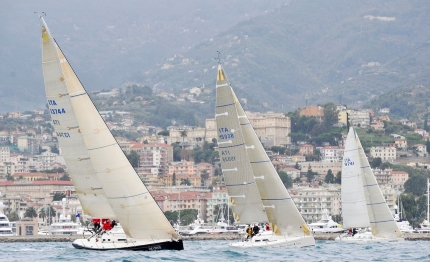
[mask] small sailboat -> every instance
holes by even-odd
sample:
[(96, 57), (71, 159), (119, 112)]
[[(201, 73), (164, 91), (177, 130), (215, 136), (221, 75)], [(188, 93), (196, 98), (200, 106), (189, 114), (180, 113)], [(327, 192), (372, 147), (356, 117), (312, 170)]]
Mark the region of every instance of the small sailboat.
[(103, 120), (62, 52), (51, 34), (42, 16), (40, 16), (42, 27), (42, 63), (46, 94), (53, 125), (72, 180), (85, 214), (107, 221), (113, 218), (121, 223), (123, 232), (117, 234), (107, 230), (100, 231), (87, 238), (78, 239), (73, 242), (73, 246), (80, 249), (99, 250), (119, 249), (124, 250), (160, 250), (164, 249), (183, 250), (183, 243), (129, 162)]
[(235, 221), (241, 223), (253, 224), (257, 222), (269, 222), (271, 231), (265, 231), (250, 239), (230, 244), (233, 247), (288, 246), (295, 246), (302, 247), (315, 245), (315, 241), (308, 227), (278, 175), (249, 121), (226, 77), (225, 72), (219, 62), (216, 86), (216, 118), (219, 152), (221, 165), (227, 188)]
[[(397, 225), (381, 191), (373, 173), (355, 130), (351, 127), (346, 138), (342, 169), (341, 195), (342, 201), (343, 228), (355, 229), (353, 234), (348, 233), (339, 236), (335, 240), (341, 242), (402, 242), (404, 239)], [(370, 226), (371, 231), (354, 233), (356, 228), (369, 228)]]

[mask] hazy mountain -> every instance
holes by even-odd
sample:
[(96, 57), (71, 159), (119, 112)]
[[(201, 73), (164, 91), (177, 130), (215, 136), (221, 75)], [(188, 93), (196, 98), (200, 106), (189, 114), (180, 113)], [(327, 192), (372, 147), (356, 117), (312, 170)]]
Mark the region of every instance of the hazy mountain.
[(46, 21), (58, 43), (68, 58), (85, 87), (89, 90), (106, 89), (115, 87), (129, 80), (128, 76), (130, 72), (149, 69), (172, 54), (185, 52), (197, 44), (205, 41), (240, 22), (265, 13), (290, 1), (288, 0), (265, 1), (261, 0), (236, 0), (226, 1), (204, 0), (190, 0), (172, 1), (166, 0), (148, 1), (132, 0), (122, 1), (90, 0), (58, 1), (54, 0), (26, 1), (5, 0), (0, 2), (0, 14), (2, 18), (0, 29), (0, 111), (29, 109), (44, 106), (44, 90), (41, 66), (40, 25), (35, 11), (46, 12)]
[(27, 102), (17, 104), (29, 106), (31, 101), (43, 101), (43, 85), (40, 64), (40, 49), (38, 20), (31, 14), (35, 9), (49, 13), (46, 18), (52, 32), (87, 89), (91, 90), (111, 88), (127, 81), (135, 81), (152, 86), (156, 90), (176, 91), (195, 86), (214, 86), (218, 51), (227, 73), (239, 96), (247, 98), (249, 108), (262, 111), (270, 109), (289, 111), (295, 107), (324, 102), (331, 100), (357, 106), (382, 93), (413, 84), (429, 86), (430, 34), (430, 2), (422, 0), (367, 0), (347, 1), (337, 0), (315, 1), (308, 0), (292, 1), (191, 1), (171, 1), (164, 0), (151, 2), (133, 1), (120, 2), (90, 1), (76, 1), (67, 5), (52, 1), (42, 2), (44, 6), (35, 2), (7, 2), (8, 11), (0, 6), (0, 12), (6, 20), (0, 32), (4, 45), (0, 46), (1, 96), (9, 97), (0, 101), (3, 107), (16, 105), (16, 99)]
[(239, 96), (248, 98), (250, 106), (257, 110), (264, 110), (262, 103), (267, 103), (269, 109), (274, 109), (288, 111), (298, 106), (304, 106), (307, 99), (309, 104), (322, 103), (330, 100), (338, 103), (341, 97), (343, 102), (355, 107), (375, 95), (414, 83), (429, 86), (429, 51), (430, 3), (426, 1), (389, 1), (379, 0), (343, 1), (339, 0), (325, 1), (302, 1), (293, 2), (274, 11), (239, 24), (213, 38), (213, 40), (201, 44), (182, 55), (193, 62), (184, 65), (182, 58), (172, 61), (165, 61), (174, 66), (163, 70), (159, 68), (134, 75), (134, 79), (155, 84), (160, 88), (177, 89), (204, 84), (214, 85), (215, 50), (220, 50), (222, 60), (233, 84), (240, 89)]

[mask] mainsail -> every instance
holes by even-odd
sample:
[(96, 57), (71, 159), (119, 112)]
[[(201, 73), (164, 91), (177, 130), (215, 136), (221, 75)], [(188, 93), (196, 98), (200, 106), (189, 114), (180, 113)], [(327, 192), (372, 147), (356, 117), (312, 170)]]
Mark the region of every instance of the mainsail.
[[(69, 125), (63, 124), (59, 130), (70, 129), (73, 133), (82, 137), (84, 142), (84, 147), (75, 149), (85, 151), (86, 155), (77, 157), (78, 161), (83, 162), (87, 161), (92, 166), (93, 170), (89, 176), (96, 174), (95, 181), (99, 181), (101, 185), (96, 188), (102, 192), (128, 237), (139, 239), (169, 239), (178, 237), (173, 228), (134, 170), (98, 112), (88, 95), (52, 38), (43, 19), (42, 32), (43, 43), (51, 42), (53, 47), (44, 59), (44, 65), (56, 60), (61, 67), (50, 68), (49, 66), (44, 67), (45, 76), (49, 77), (45, 81), (48, 85), (50, 90), (55, 89), (47, 96), (51, 97), (56, 96), (58, 101), (66, 97), (71, 104), (70, 108), (63, 108), (75, 113), (75, 122)], [(60, 140), (60, 146), (70, 146), (66, 140), (73, 134), (69, 133)], [(63, 89), (55, 90), (56, 85), (62, 85)], [(91, 213), (92, 209), (87, 206), (86, 213)], [(80, 198), (82, 204), (86, 205), (85, 198)], [(60, 84), (56, 82), (65, 82), (66, 84)], [(62, 111), (61, 107), (54, 109)], [(56, 113), (50, 112), (55, 117)], [(75, 154), (74, 148), (71, 154)], [(69, 113), (65, 110), (64, 114)]]
[(373, 236), (384, 238), (393, 238), (402, 237), (400, 232), (381, 191), (365, 154), (360, 141), (354, 129), (351, 127), (348, 134), (346, 142), (344, 158), (342, 170), (342, 208), (344, 227), (348, 228), (353, 227), (371, 227)]
[(68, 88), (74, 85), (80, 85), (80, 83), (71, 70), (68, 62), (52, 37), (44, 20), (41, 17), (42, 25), (42, 64), (45, 86), (47, 101), (52, 121), (60, 146), (62, 155), (64, 156), (68, 171), (72, 179), (79, 199), (85, 214), (95, 217), (105, 217), (114, 218), (115, 214), (109, 204), (101, 184), (97, 179), (87, 150), (77, 122), (70, 98)]
[(370, 226), (362, 178), (361, 172), (362, 166), (359, 155), (358, 142), (358, 137), (356, 137), (355, 132), (352, 127), (350, 129), (345, 144), (342, 168), (341, 183), (341, 195), (342, 205), (343, 227), (345, 228), (364, 227), (368, 227)]
[[(217, 88), (217, 101), (216, 118), (218, 130), (218, 136), (221, 164), (226, 183), (234, 179), (234, 183), (226, 184), (230, 196), (238, 193), (234, 190), (243, 190), (244, 186), (239, 184), (240, 179), (248, 178), (248, 185), (252, 185), (254, 191), (249, 191), (249, 198), (254, 197), (258, 197), (260, 201), (252, 203), (243, 202), (243, 212), (248, 212), (262, 205), (265, 211), (265, 219), (270, 222), (276, 235), (300, 236), (307, 235), (311, 235), (309, 229), (294, 203), (291, 197), (279, 177), (249, 121), (233, 90), (227, 80), (223, 69), (220, 64), (218, 67)], [(255, 192), (254, 183), (257, 185), (257, 192)], [(246, 172), (240, 172), (246, 168)], [(258, 220), (254, 219), (254, 221), (264, 221)]]
[(248, 155), (238, 117), (235, 100), (237, 100), (228, 82), (220, 64), (219, 66), (216, 87), (216, 118), (219, 152), (222, 170), (228, 192), (232, 205), (232, 209), (234, 217), (237, 222), (247, 223), (267, 221), (267, 217), (258, 190)]

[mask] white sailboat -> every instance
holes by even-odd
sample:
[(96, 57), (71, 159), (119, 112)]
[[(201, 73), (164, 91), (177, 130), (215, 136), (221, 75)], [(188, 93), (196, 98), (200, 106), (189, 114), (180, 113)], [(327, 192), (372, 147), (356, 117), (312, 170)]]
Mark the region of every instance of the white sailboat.
[(120, 222), (125, 234), (121, 234), (117, 237), (108, 233), (95, 235), (85, 239), (78, 239), (73, 242), (73, 247), (94, 250), (124, 249), (129, 250), (157, 250), (166, 249), (183, 250), (183, 242), (178, 236), (132, 167), (103, 120), (62, 52), (53, 38), (43, 18), (39, 17), (42, 24), (42, 63), (48, 106), (59, 143), (84, 212), (93, 217), (115, 219)]
[(342, 203), (343, 228), (370, 228), (372, 230), (368, 232), (360, 232), (356, 234), (347, 234), (341, 235), (334, 240), (344, 242), (402, 242), (404, 239), (397, 225), (381, 191), (356, 133), (351, 126), (346, 140), (343, 160), (342, 171), (341, 193)]
[(218, 137), (218, 143), (221, 165), (232, 207), (233, 215), (237, 223), (269, 222), (272, 229), (270, 233), (266, 231), (248, 241), (243, 241), (231, 244), (232, 247), (284, 246), (295, 246), (302, 247), (315, 245), (315, 241), (309, 229), (279, 177), (256, 134), (227, 79), (221, 64), (219, 64), (216, 85), (216, 118)]

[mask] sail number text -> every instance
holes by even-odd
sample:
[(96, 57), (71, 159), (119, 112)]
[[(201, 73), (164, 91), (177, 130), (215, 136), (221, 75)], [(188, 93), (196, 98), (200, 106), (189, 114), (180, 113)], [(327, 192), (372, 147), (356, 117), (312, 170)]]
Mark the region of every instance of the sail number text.
[(59, 137), (70, 138), (70, 134), (67, 132), (57, 132), (56, 135), (57, 133), (57, 137)]
[(220, 128), (218, 128), (219, 134), (220, 132), (219, 138), (222, 139), (227, 139), (234, 138), (234, 134), (230, 132), (228, 128), (224, 127)]
[[(65, 114), (66, 112), (64, 108), (51, 108), (53, 109), (49, 109), (51, 114)], [(48, 105), (53, 106), (57, 106), (57, 104), (55, 100), (48, 100)]]
[(228, 150), (222, 150), (221, 153), (221, 158), (222, 162), (228, 162), (235, 161), (235, 156), (230, 156), (230, 151)]

